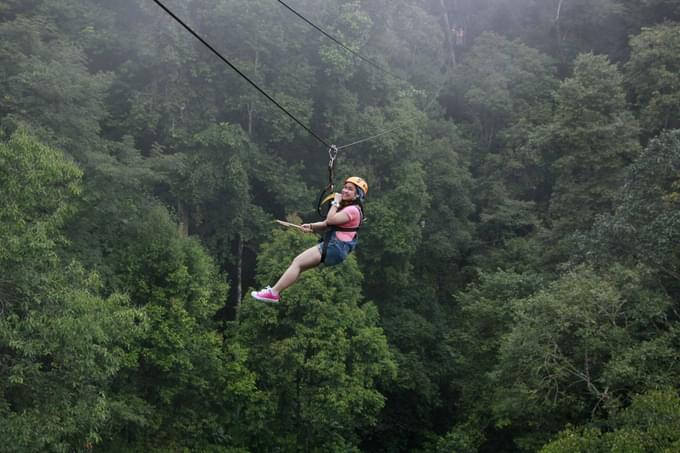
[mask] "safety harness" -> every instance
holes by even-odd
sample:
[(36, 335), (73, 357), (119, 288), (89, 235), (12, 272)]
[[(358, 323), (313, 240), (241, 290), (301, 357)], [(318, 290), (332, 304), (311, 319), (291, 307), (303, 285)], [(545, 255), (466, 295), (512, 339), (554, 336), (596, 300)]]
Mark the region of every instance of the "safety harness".
[[(317, 205), (317, 213), (322, 219), (326, 218), (331, 202), (334, 198), (335, 163), (338, 153), (338, 149), (335, 145), (331, 145), (328, 151), (329, 155), (328, 172), (328, 184), (319, 194)], [(325, 263), (329, 243), (336, 231), (345, 232), (357, 232), (354, 239), (358, 239), (358, 231), (364, 222), (363, 205), (361, 201), (356, 201), (351, 205), (356, 205), (359, 209), (361, 217), (359, 226), (352, 228), (344, 228), (333, 225), (329, 226), (322, 236), (322, 253), (321, 262)]]
[(360, 202), (356, 202), (352, 204), (357, 206), (360, 212), (361, 216), (360, 222), (359, 226), (351, 228), (345, 228), (334, 225), (329, 226), (327, 230), (323, 233), (323, 243), (321, 249), (322, 254), (321, 258), (321, 262), (325, 263), (329, 243), (336, 231), (345, 232), (356, 232), (354, 240), (358, 239), (358, 230), (362, 225), (364, 220), (363, 209)]
[(327, 212), (334, 197), (333, 188), (334, 190), (335, 168), (335, 162), (338, 151), (337, 146), (333, 145), (328, 150), (329, 155), (328, 172), (328, 185), (322, 189), (319, 195), (317, 205), (317, 213), (322, 219), (326, 217)]

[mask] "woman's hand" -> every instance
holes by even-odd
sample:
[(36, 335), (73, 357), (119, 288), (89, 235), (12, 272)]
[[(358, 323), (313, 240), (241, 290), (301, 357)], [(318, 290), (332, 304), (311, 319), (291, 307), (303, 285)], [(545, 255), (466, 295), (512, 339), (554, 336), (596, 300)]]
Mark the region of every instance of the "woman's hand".
[(334, 193), (334, 201), (338, 203), (340, 203), (342, 200), (342, 194), (340, 193)]
[(302, 224), (301, 226), (303, 231), (306, 233), (313, 233), (314, 231), (311, 224)]

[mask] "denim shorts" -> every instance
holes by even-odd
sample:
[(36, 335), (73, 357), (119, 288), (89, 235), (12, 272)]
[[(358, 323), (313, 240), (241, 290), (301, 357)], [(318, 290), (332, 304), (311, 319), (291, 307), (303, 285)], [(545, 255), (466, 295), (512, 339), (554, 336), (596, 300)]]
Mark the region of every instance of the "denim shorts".
[[(357, 239), (356, 237), (351, 241), (348, 242), (337, 239), (334, 233), (328, 244), (327, 251), (324, 263), (327, 266), (333, 266), (342, 263), (346, 258), (354, 249), (357, 243)], [(318, 245), (320, 252), (323, 253), (323, 240)]]

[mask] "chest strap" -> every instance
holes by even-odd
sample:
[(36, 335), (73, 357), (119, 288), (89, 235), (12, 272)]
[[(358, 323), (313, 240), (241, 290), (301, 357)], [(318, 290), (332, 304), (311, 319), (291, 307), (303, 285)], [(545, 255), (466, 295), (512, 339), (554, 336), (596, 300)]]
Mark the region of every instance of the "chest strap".
[(363, 223), (363, 210), (360, 208), (361, 217), (359, 226), (351, 228), (345, 228), (333, 225), (330, 226), (325, 232), (323, 236), (323, 242), (321, 250), (322, 254), (321, 259), (321, 263), (325, 263), (327, 253), (328, 245), (332, 237), (336, 231), (345, 232), (357, 232), (356, 234), (354, 239), (358, 238), (358, 231)]
[[(359, 230), (359, 227), (351, 228), (345, 228), (332, 226), (323, 234), (323, 243), (321, 249), (322, 254), (321, 258), (321, 262), (324, 263), (326, 258), (328, 246), (331, 239), (336, 231), (347, 232), (355, 232)], [(354, 239), (358, 238), (358, 234), (357, 232)]]

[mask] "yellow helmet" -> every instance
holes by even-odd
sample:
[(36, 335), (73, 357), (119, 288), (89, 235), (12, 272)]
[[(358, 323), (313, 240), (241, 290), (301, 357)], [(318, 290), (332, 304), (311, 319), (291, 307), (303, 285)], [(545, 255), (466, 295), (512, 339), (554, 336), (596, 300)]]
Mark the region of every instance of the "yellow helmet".
[(354, 184), (355, 185), (363, 191), (364, 195), (367, 195), (368, 191), (368, 184), (363, 178), (355, 176), (351, 176), (353, 177), (349, 177), (343, 182), (345, 183), (349, 182)]

